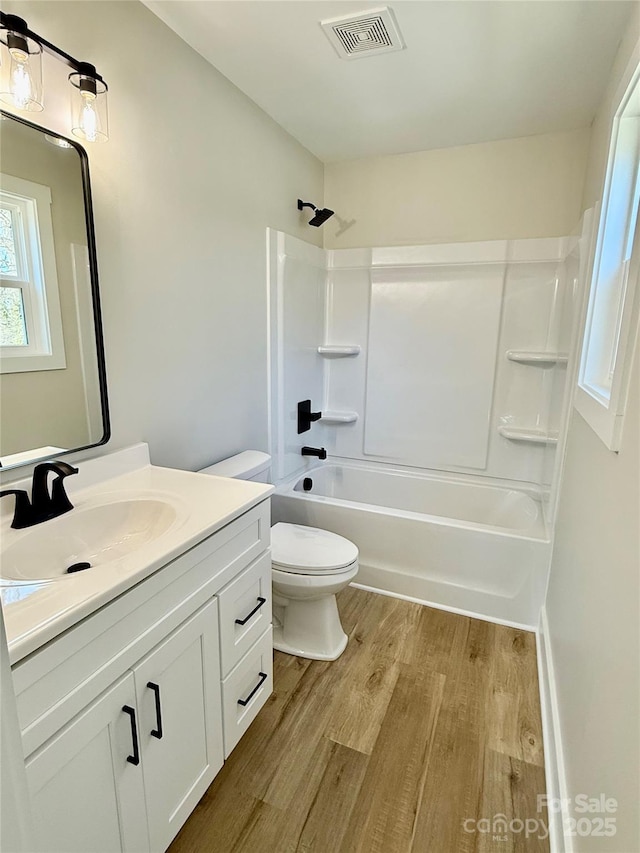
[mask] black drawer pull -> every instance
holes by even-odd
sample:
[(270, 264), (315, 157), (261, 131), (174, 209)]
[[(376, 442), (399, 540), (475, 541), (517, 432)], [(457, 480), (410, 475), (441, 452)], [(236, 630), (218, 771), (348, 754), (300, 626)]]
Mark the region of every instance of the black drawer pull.
[(250, 613), (243, 619), (236, 619), (235, 623), (242, 626), (246, 624), (259, 610), (266, 602), (266, 598), (258, 597), (257, 599), (258, 603)]
[(162, 739), (163, 735), (162, 715), (161, 710), (160, 689), (158, 684), (149, 681), (146, 686), (153, 691), (155, 696), (156, 725), (156, 729), (151, 729), (150, 735), (158, 739)]
[(242, 706), (246, 706), (257, 692), (268, 677), (267, 673), (261, 672), (259, 674), (260, 677), (258, 683), (246, 698), (247, 699), (238, 699), (237, 703)]
[(126, 761), (134, 765), (139, 765), (140, 761), (136, 716), (134, 708), (126, 705), (121, 710), (130, 716), (131, 730), (133, 749), (133, 755), (128, 755)]

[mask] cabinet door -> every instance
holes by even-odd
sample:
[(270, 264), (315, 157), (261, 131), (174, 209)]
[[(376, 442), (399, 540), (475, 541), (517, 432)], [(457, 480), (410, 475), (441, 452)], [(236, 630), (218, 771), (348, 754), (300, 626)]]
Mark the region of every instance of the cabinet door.
[(141, 763), (131, 763), (127, 758), (139, 761), (139, 742), (134, 742), (135, 694), (133, 674), (129, 673), (118, 681), (27, 760), (26, 768), (32, 803), (36, 849), (45, 853), (112, 853), (116, 851), (145, 851), (149, 849), (145, 813), (145, 801)]
[(213, 599), (185, 622), (134, 668), (137, 703), (140, 713), (140, 738), (151, 850), (158, 853), (166, 849), (223, 764), (220, 674), (219, 661), (217, 600)]

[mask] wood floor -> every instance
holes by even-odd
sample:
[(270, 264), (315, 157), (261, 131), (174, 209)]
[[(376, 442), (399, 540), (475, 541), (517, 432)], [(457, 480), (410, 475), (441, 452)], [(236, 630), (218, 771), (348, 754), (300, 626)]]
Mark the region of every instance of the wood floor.
[[(529, 824), (529, 837), (518, 821), (547, 820), (546, 812), (537, 813), (537, 796), (545, 791), (534, 635), (348, 587), (339, 597), (340, 616), (351, 641), (342, 657), (334, 663), (313, 662), (275, 652), (275, 691), (171, 846), (170, 853), (308, 853), (470, 853), (476, 851), (547, 853), (549, 846)], [(474, 824), (482, 818), (491, 820), (498, 814), (515, 824), (494, 834), (488, 823)]]

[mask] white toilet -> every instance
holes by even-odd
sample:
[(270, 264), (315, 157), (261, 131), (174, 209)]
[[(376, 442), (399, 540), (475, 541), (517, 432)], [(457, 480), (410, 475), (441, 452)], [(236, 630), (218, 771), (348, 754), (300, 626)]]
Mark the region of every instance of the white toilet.
[[(346, 648), (348, 639), (341, 624), (335, 595), (353, 580), (358, 572), (358, 548), (349, 540), (328, 531), (305, 526), (279, 522), (272, 527), (272, 572), (274, 615), (274, 647), (283, 652), (306, 658), (322, 660), (336, 660)], [(269, 483), (270, 455), (257, 451), (246, 451), (201, 470), (202, 473)]]

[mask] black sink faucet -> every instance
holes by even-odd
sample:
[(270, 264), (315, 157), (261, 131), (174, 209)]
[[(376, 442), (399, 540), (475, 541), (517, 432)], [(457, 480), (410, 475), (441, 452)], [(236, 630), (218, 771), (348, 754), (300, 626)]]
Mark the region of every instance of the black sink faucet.
[(321, 460), (325, 460), (327, 456), (326, 448), (317, 448), (305, 446), (301, 448), (301, 456), (315, 456)]
[[(32, 526), (66, 513), (73, 508), (64, 488), (64, 478), (70, 475), (78, 473), (78, 469), (64, 462), (56, 461), (40, 463), (34, 468), (32, 484), (32, 496), (30, 501), (27, 491), (10, 489), (1, 491), (0, 496), (15, 495), (15, 507), (14, 516), (11, 527), (16, 529), (20, 529)], [(56, 474), (49, 493), (48, 482), (48, 475), (50, 471)]]

